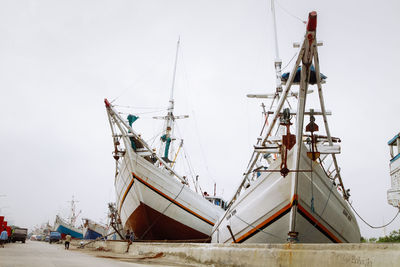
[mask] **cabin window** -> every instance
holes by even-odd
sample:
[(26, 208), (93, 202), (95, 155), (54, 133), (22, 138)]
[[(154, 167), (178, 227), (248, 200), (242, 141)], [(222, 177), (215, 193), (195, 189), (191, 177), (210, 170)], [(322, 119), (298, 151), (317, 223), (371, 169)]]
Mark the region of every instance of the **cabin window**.
[(390, 153), (391, 159), (395, 158), (398, 154), (399, 156), (400, 150), (400, 138), (397, 138), (394, 142), (390, 144)]

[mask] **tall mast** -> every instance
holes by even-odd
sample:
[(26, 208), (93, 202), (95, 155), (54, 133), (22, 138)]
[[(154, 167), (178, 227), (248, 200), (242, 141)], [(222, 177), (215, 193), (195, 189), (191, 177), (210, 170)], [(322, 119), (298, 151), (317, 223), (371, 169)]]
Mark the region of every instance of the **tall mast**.
[(179, 119), (188, 118), (188, 115), (174, 116), (174, 91), (176, 75), (177, 66), (179, 49), (180, 45), (180, 38), (179, 36), (177, 43), (175, 58), (171, 91), (167, 115), (159, 117), (160, 116), (152, 117), (156, 119), (161, 119), (165, 120), (165, 130), (164, 128), (165, 134), (161, 138), (164, 143), (165, 144), (160, 146), (162, 147), (164, 146), (164, 152), (159, 151), (164, 154), (160, 156), (168, 163), (172, 163), (168, 158), (168, 154), (173, 154), (172, 147), (170, 148), (171, 143), (173, 140), (172, 136), (173, 134), (173, 124), (175, 119)]
[(76, 219), (79, 216), (80, 212), (77, 214), (76, 213), (76, 208), (75, 203), (79, 201), (74, 200), (74, 196), (72, 196), (72, 200), (68, 202), (72, 203), (71, 204), (71, 208), (70, 223), (71, 225), (75, 225)]
[(282, 92), (281, 77), (281, 68), (282, 62), (279, 56), (278, 38), (277, 33), (276, 17), (275, 12), (275, 8), (274, 1), (276, 0), (271, 0), (271, 8), (273, 24), (274, 35), (275, 53), (275, 58), (274, 62), (276, 75), (276, 92), (278, 93)]
[(174, 113), (173, 115), (174, 109), (174, 91), (176, 75), (176, 71), (177, 67), (178, 57), (180, 42), (180, 35), (177, 42), (176, 50), (174, 66), (173, 73), (171, 89), (170, 98), (169, 102), (168, 113), (166, 117), (165, 135), (166, 139), (164, 156), (167, 160), (168, 158), (168, 154), (173, 153), (172, 148), (173, 150), (173, 146), (172, 145), (170, 150), (169, 148), (172, 141), (171, 135), (172, 136), (173, 135), (173, 131)]
[[(170, 97), (168, 111), (166, 127), (166, 131), (167, 135), (170, 130), (172, 134), (172, 126), (174, 118), (173, 114), (174, 108), (174, 89), (175, 85), (176, 73), (178, 57), (179, 50), (180, 44), (180, 37), (179, 37), (177, 42), (175, 59), (173, 73), (172, 83)], [(168, 126), (171, 129), (169, 130), (168, 131)]]
[(180, 38), (179, 36), (177, 43), (175, 59), (174, 65), (173, 76), (171, 89), (170, 100), (170, 108), (174, 109), (173, 108), (173, 104), (174, 104), (173, 96), (175, 83), (176, 73), (178, 57), (180, 42)]

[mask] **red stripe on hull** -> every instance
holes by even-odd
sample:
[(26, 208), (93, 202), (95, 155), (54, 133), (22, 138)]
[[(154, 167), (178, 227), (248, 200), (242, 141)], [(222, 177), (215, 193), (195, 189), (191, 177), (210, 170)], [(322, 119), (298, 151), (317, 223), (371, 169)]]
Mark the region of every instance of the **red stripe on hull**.
[(142, 203), (140, 204), (127, 220), (126, 227), (133, 231), (135, 235), (135, 238), (143, 240), (184, 240), (207, 239), (207, 235), (185, 225), (157, 211)]

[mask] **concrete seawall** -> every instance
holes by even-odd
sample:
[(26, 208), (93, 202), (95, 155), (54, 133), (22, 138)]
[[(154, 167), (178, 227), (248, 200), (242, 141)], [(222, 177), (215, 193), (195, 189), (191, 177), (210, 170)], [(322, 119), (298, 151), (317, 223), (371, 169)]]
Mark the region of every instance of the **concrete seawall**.
[(146, 256), (156, 255), (171, 259), (183, 263), (185, 262), (193, 264), (213, 266), (279, 266), (283, 267), (296, 266), (302, 266), (306, 267), (311, 266), (344, 266), (348, 267), (357, 266), (363, 266), (367, 267), (380, 266), (390, 267), (400, 266), (400, 244), (255, 244), (251, 245), (241, 244), (208, 244), (176, 243), (147, 243), (135, 242), (128, 247), (127, 242), (119, 241), (99, 241), (89, 245), (90, 247), (128, 255), (141, 257)]

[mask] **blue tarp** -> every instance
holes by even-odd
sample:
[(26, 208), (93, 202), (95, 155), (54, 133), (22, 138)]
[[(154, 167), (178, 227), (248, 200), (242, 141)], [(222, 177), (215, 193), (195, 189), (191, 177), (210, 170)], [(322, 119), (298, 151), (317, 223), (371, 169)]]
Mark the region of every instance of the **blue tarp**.
[[(311, 65), (311, 71), (309, 83), (313, 85), (317, 83), (315, 69), (313, 65)], [(300, 81), (301, 71), (301, 67), (298, 67), (298, 68), (295, 75), (293, 83), (299, 83)], [(282, 74), (281, 78), (283, 81), (287, 81), (289, 78), (290, 74), (291, 73), (287, 72), (283, 74)], [(328, 77), (321, 73), (320, 72), (320, 77), (321, 81), (326, 79)]]

